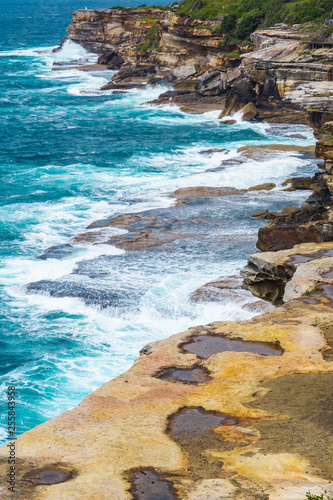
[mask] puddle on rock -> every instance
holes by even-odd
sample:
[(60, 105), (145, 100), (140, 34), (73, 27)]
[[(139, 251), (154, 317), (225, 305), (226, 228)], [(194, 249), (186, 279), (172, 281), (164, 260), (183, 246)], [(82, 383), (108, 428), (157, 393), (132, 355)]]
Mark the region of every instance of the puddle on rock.
[(214, 450), (221, 452), (234, 449), (235, 447), (244, 446), (249, 443), (235, 443), (229, 440), (225, 440), (219, 433), (211, 432), (215, 427), (226, 426), (231, 426), (239, 424), (239, 420), (237, 418), (215, 412), (209, 412), (199, 407), (200, 408), (184, 408), (169, 418), (168, 432), (171, 436), (184, 450), (188, 454), (189, 460), (189, 473), (191, 478), (196, 480), (212, 478), (220, 476), (223, 463), (217, 459), (211, 459), (207, 453), (207, 450)]
[(36, 485), (49, 485), (61, 483), (73, 478), (74, 476), (73, 471), (62, 468), (57, 467), (53, 467), (46, 467), (32, 470), (24, 475), (23, 479), (28, 481)]
[(157, 378), (176, 382), (180, 382), (190, 384), (197, 384), (204, 383), (212, 379), (209, 375), (209, 371), (201, 367), (185, 368), (170, 367), (166, 369), (161, 373), (157, 375)]
[(300, 264), (308, 262), (312, 260), (318, 259), (322, 257), (332, 257), (333, 255), (333, 249), (331, 250), (321, 250), (312, 254), (296, 254), (290, 257), (289, 261), (287, 262), (294, 264)]
[(333, 307), (333, 285), (321, 285), (319, 290), (311, 295), (314, 299), (324, 297), (322, 298), (328, 299), (322, 302), (322, 303), (331, 307)]
[(331, 271), (326, 272), (323, 274), (322, 275), (323, 278), (332, 279), (333, 277), (333, 269), (329, 270)]
[(253, 341), (247, 341), (239, 339), (235, 339), (220, 335), (200, 335), (194, 337), (188, 342), (180, 346), (184, 351), (193, 353), (202, 358), (207, 358), (214, 354), (227, 351), (240, 352), (247, 352), (269, 356), (279, 356), (283, 354), (283, 349), (277, 344), (267, 342)]
[(199, 408), (189, 408), (180, 411), (180, 412), (171, 418), (171, 425), (172, 433), (175, 437), (185, 432), (197, 432), (208, 431), (218, 426), (225, 425), (236, 425), (239, 421), (239, 420), (228, 415), (219, 414), (214, 412), (209, 412)]
[(173, 483), (166, 479), (166, 475), (149, 469), (143, 469), (132, 473), (132, 483), (133, 485), (131, 491), (135, 500), (174, 500), (178, 498), (173, 487)]

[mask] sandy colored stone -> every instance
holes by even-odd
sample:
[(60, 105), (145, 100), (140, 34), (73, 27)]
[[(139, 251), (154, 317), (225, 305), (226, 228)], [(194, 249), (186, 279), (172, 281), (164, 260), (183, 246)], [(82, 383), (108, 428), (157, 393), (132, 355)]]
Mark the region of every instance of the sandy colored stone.
[(298, 152), (306, 154), (314, 154), (315, 149), (315, 145), (307, 146), (288, 145), (278, 144), (266, 144), (264, 145), (257, 145), (243, 146), (239, 148), (237, 152), (240, 153), (247, 158), (253, 160), (260, 161), (274, 157), (278, 156), (280, 153), (293, 152)]
[(256, 117), (258, 113), (258, 110), (252, 102), (246, 104), (242, 110), (243, 116), (243, 121), (249, 121)]
[(249, 188), (248, 191), (269, 190), (275, 189), (276, 185), (275, 183), (264, 183), (262, 184), (256, 185)]
[(287, 302), (293, 299), (299, 298), (324, 284), (333, 284), (333, 272), (331, 277), (326, 277), (325, 274), (333, 270), (333, 243), (328, 242), (316, 244), (314, 243), (302, 244), (295, 246), (291, 249), (274, 252), (266, 252), (254, 254), (248, 257), (248, 262), (241, 272), (244, 279), (244, 284), (253, 294), (271, 301), (275, 303)]
[(177, 203), (183, 203), (192, 199), (197, 198), (207, 198), (228, 196), (237, 195), (242, 195), (248, 191), (244, 189), (237, 189), (233, 187), (213, 187), (199, 186), (197, 187), (193, 187), (181, 188), (170, 194), (169, 197), (176, 198)]
[[(257, 449), (261, 439), (256, 430), (256, 422), (285, 421), (288, 416), (279, 409), (273, 411), (263, 405), (259, 408), (248, 407), (267, 393), (269, 380), (299, 373), (308, 374), (332, 374), (333, 365), (323, 359), (321, 351), (326, 345), (319, 325), (333, 320), (333, 309), (324, 305), (305, 304), (301, 300), (291, 302), (274, 311), (244, 322), (218, 322), (193, 328), (164, 340), (153, 346), (148, 355), (140, 356), (130, 370), (104, 385), (83, 400), (79, 406), (25, 433), (18, 438), (19, 460), (17, 468), (17, 485), (22, 499), (130, 499), (128, 475), (130, 470), (151, 467), (171, 475), (180, 498), (198, 498), (198, 492), (207, 490), (207, 483), (193, 480), (187, 471), (190, 458), (166, 431), (168, 417), (184, 407), (201, 407), (208, 411), (222, 412), (248, 422), (246, 432), (242, 432), (242, 424), (227, 434), (224, 428), (219, 429), (233, 446), (218, 456), (212, 448), (203, 452), (210, 460), (223, 462), (215, 480), (237, 480), (239, 486), (235, 493), (229, 483), (228, 498), (249, 499), (254, 490), (264, 496), (268, 491), (271, 498), (287, 498), (279, 495), (282, 488), (300, 494), (307, 484), (307, 490), (327, 483), (333, 458), (331, 447), (321, 459), (326, 468), (325, 474), (316, 469), (317, 459), (315, 452), (311, 447), (311, 458), (284, 448), (275, 453)], [(178, 345), (196, 334), (204, 335), (209, 333), (222, 334), (245, 339), (274, 342), (279, 341), (285, 351), (282, 356), (274, 357), (238, 352), (218, 353), (200, 363), (210, 371), (211, 379), (204, 387), (171, 382), (155, 378), (153, 374), (168, 366), (190, 367), (198, 364), (197, 356), (180, 352)], [(62, 483), (51, 485), (33, 485), (22, 478), (32, 469), (55, 465), (75, 471), (75, 478)], [(0, 469), (3, 478), (7, 471), (7, 450), (5, 446), (0, 452), (2, 458)], [(2, 485), (1, 498), (8, 498), (6, 487)], [(218, 499), (219, 483), (216, 482), (214, 499)], [(268, 424), (265, 435), (268, 440), (270, 427)], [(295, 422), (301, 425), (301, 418)], [(197, 470), (200, 477), (200, 463)]]

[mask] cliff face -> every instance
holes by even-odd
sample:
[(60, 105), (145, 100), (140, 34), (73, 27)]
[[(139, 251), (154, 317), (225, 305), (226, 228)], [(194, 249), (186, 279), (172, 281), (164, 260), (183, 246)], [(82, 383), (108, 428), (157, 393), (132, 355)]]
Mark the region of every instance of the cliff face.
[(113, 50), (123, 44), (138, 44), (161, 13), (159, 10), (138, 11), (134, 10), (129, 11), (113, 9), (98, 9), (94, 10), (78, 10), (72, 14), (72, 24), (67, 28), (68, 38), (90, 50), (98, 54), (102, 54), (108, 51)]
[[(179, 71), (179, 75), (191, 76), (203, 69), (206, 70), (222, 63), (222, 52), (219, 47), (222, 37), (214, 33), (214, 28), (218, 27), (219, 22), (210, 20), (202, 22), (191, 18), (178, 16), (170, 12), (165, 12), (158, 9), (148, 9), (126, 10), (114, 9), (104, 10), (78, 10), (72, 16), (72, 22), (67, 31), (70, 39), (99, 54), (103, 54), (114, 49), (129, 63), (147, 62), (154, 63), (162, 67), (170, 67), (187, 66), (183, 71)], [(151, 51), (140, 50), (140, 46), (147, 42), (146, 36), (154, 25), (155, 27), (152, 37), (157, 50)]]

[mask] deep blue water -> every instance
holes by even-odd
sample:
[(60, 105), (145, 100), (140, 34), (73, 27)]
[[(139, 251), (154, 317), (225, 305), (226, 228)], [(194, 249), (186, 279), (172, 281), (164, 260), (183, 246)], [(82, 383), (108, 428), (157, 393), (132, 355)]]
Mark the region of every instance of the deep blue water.
[[(238, 147), (247, 144), (296, 142), (287, 136), (298, 131), (308, 138), (295, 141), (301, 144), (314, 143), (311, 131), (305, 127), (239, 123), (230, 127), (219, 126), (218, 111), (200, 115), (186, 115), (171, 107), (153, 107), (143, 104), (159, 94), (162, 89), (149, 89), (124, 95), (104, 94), (98, 89), (111, 78), (112, 72), (86, 74), (77, 71), (51, 72), (53, 62), (83, 57), (94, 58), (79, 47), (70, 44), (57, 54), (50, 52), (65, 34), (71, 12), (82, 7), (110, 7), (110, 2), (1, 0), (0, 75), (1, 122), (0, 127), (0, 253), (0, 322), (1, 441), (6, 439), (6, 385), (16, 385), (19, 396), (17, 423), (20, 433), (76, 405), (86, 395), (106, 381), (130, 367), (140, 348), (149, 341), (162, 338), (193, 325), (217, 320), (250, 318), (253, 313), (234, 302), (198, 304), (190, 303), (189, 296), (198, 286), (221, 275), (236, 274), (244, 264), (247, 256), (255, 250), (255, 233), (262, 222), (250, 220), (249, 214), (265, 208), (275, 209), (301, 203), (306, 195), (275, 190), (268, 194), (256, 193), (250, 196), (207, 200), (168, 210), (173, 201), (166, 196), (177, 188), (196, 185), (248, 187), (265, 181), (281, 182), (292, 175), (305, 175), (313, 172), (315, 162), (296, 155), (220, 167), (222, 161), (235, 155)], [(186, 222), (185, 231), (204, 236), (175, 243), (168, 251), (128, 252), (106, 245), (77, 245), (70, 253), (46, 260), (37, 257), (50, 246), (66, 243), (93, 221), (107, 216), (151, 210), (166, 220), (202, 218), (200, 223)], [(230, 153), (218, 152), (210, 157), (199, 152), (211, 148), (227, 148)], [(48, 282), (34, 293), (28, 293), (27, 283)]]

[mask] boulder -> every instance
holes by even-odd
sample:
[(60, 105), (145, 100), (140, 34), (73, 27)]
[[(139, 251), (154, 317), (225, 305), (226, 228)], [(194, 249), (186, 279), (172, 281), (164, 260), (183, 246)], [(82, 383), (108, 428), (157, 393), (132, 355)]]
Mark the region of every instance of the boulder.
[(173, 77), (178, 78), (186, 78), (194, 75), (197, 71), (195, 66), (192, 62), (192, 64), (188, 64), (177, 67), (173, 69), (171, 73)]
[(318, 243), (327, 241), (323, 227), (323, 223), (319, 221), (320, 222), (313, 222), (306, 224), (290, 224), (280, 225), (269, 223), (264, 227), (259, 229), (258, 234), (258, 240), (256, 245), (258, 249), (264, 252), (288, 249), (301, 243), (315, 242)]
[(122, 66), (120, 70), (112, 77), (112, 80), (115, 81), (130, 79), (135, 78), (146, 78), (147, 76), (156, 74), (156, 66), (151, 64), (137, 64), (135, 65), (127, 64)]
[(224, 120), (220, 121), (220, 124), (225, 125), (232, 125), (238, 122), (235, 121), (237, 120), (230, 119), (226, 119), (228, 120)]
[(224, 93), (226, 90), (226, 72), (219, 69), (214, 68), (206, 72), (198, 78), (198, 81), (196, 85), (196, 90), (202, 95), (218, 95)]
[(244, 106), (243, 110), (242, 108), (243, 116), (243, 121), (249, 121), (256, 117), (258, 113), (258, 111), (254, 104), (251, 102)]
[(323, 159), (332, 161), (333, 159), (333, 142), (326, 140), (321, 140), (316, 143), (315, 154), (317, 158), (323, 158)]
[(122, 65), (124, 63), (124, 59), (121, 55), (114, 51), (110, 51), (106, 53), (105, 53), (98, 58), (98, 64), (108, 65), (108, 69), (119, 69)]
[(251, 83), (248, 79), (242, 79), (239, 83), (234, 85), (230, 90), (227, 95), (224, 107), (219, 116), (221, 118), (232, 115), (234, 113), (244, 108), (245, 105), (251, 102), (254, 103), (256, 100), (256, 93)]
[(274, 183), (264, 183), (262, 184), (256, 185), (249, 188), (248, 191), (252, 191), (267, 190), (271, 190), (275, 188), (276, 186), (276, 184)]

